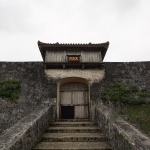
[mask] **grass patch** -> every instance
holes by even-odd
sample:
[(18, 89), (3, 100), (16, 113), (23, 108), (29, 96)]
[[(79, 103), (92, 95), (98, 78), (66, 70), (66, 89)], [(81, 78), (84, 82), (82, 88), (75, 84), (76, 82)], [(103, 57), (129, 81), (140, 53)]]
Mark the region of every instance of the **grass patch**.
[(123, 108), (123, 112), (126, 117), (125, 116), (126, 120), (127, 121), (128, 121), (134, 124), (138, 125), (141, 130), (142, 131), (147, 134), (150, 134), (150, 104), (148, 105), (128, 105), (127, 107)]
[(140, 88), (136, 85), (133, 85), (129, 87), (121, 81), (116, 80), (111, 83), (104, 86), (100, 94), (101, 94), (101, 96), (102, 100), (108, 104), (107, 102), (112, 102), (113, 106), (117, 107), (116, 103), (117, 105), (118, 103), (121, 107), (117, 110), (119, 115), (121, 116), (127, 121), (135, 125), (142, 131), (148, 135), (150, 136), (150, 94), (147, 88)]
[(21, 81), (18, 79), (2, 79), (0, 82), (0, 97), (4, 97), (9, 99), (16, 103), (18, 98), (19, 98), (19, 96), (21, 89)]

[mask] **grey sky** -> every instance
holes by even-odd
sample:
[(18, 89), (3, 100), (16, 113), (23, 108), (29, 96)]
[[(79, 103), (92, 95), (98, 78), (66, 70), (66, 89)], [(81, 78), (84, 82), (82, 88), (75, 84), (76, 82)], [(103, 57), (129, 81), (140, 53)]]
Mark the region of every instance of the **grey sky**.
[(43, 42), (52, 43), (90, 43), (88, 42), (96, 43), (100, 43), (108, 41), (110, 42), (109, 48), (106, 54), (105, 61), (150, 61), (150, 55), (150, 1), (148, 0), (0, 0), (0, 61), (41, 61), (42, 58), (38, 49), (37, 42), (39, 40)]

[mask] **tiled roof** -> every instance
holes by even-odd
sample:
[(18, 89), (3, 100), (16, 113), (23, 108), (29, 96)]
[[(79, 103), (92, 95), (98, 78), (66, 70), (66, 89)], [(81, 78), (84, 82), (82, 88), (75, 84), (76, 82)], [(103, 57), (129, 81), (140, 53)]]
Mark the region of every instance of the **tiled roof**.
[(90, 43), (86, 44), (78, 44), (72, 43), (74, 44), (70, 43), (69, 44), (67, 43), (45, 43), (38, 41), (38, 46), (40, 51), (43, 58), (43, 60), (45, 60), (45, 56), (46, 50), (53, 50), (53, 48), (71, 48), (73, 50), (75, 48), (85, 48), (81, 50), (86, 50), (87, 47), (89, 51), (90, 50), (94, 50), (92, 49), (97, 50), (95, 49), (100, 50), (101, 50), (102, 57), (102, 61), (104, 59), (106, 52), (109, 46), (109, 42), (101, 43), (94, 44)]
[(74, 44), (70, 43), (69, 44), (67, 43), (57, 43), (59, 42), (55, 43), (45, 43), (38, 41), (38, 44), (39, 48), (45, 48), (43, 47), (48, 48), (61, 48), (66, 47), (81, 48), (106, 48), (107, 49), (109, 45), (109, 42), (104, 43), (100, 43), (94, 44), (93, 43), (83, 44), (75, 43), (77, 44), (73, 43)]

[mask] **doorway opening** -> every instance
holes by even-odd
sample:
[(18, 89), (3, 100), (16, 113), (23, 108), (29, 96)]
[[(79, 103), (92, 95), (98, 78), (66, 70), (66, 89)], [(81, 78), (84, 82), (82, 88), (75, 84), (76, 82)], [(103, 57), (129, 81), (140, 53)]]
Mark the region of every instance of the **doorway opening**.
[(61, 119), (74, 119), (74, 106), (61, 106)]

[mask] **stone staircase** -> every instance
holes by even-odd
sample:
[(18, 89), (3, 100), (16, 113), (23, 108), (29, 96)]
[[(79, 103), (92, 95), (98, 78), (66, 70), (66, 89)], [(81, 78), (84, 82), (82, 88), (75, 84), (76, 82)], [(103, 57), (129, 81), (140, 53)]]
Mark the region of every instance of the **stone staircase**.
[(92, 122), (88, 120), (65, 120), (61, 121), (58, 121), (51, 124), (49, 128), (47, 128), (46, 133), (41, 137), (41, 141), (32, 149), (35, 150), (59, 150), (63, 149), (68, 150), (88, 150), (86, 149), (95, 150), (112, 150), (112, 148), (110, 144), (107, 141), (106, 137), (103, 135), (98, 127), (95, 122)]

